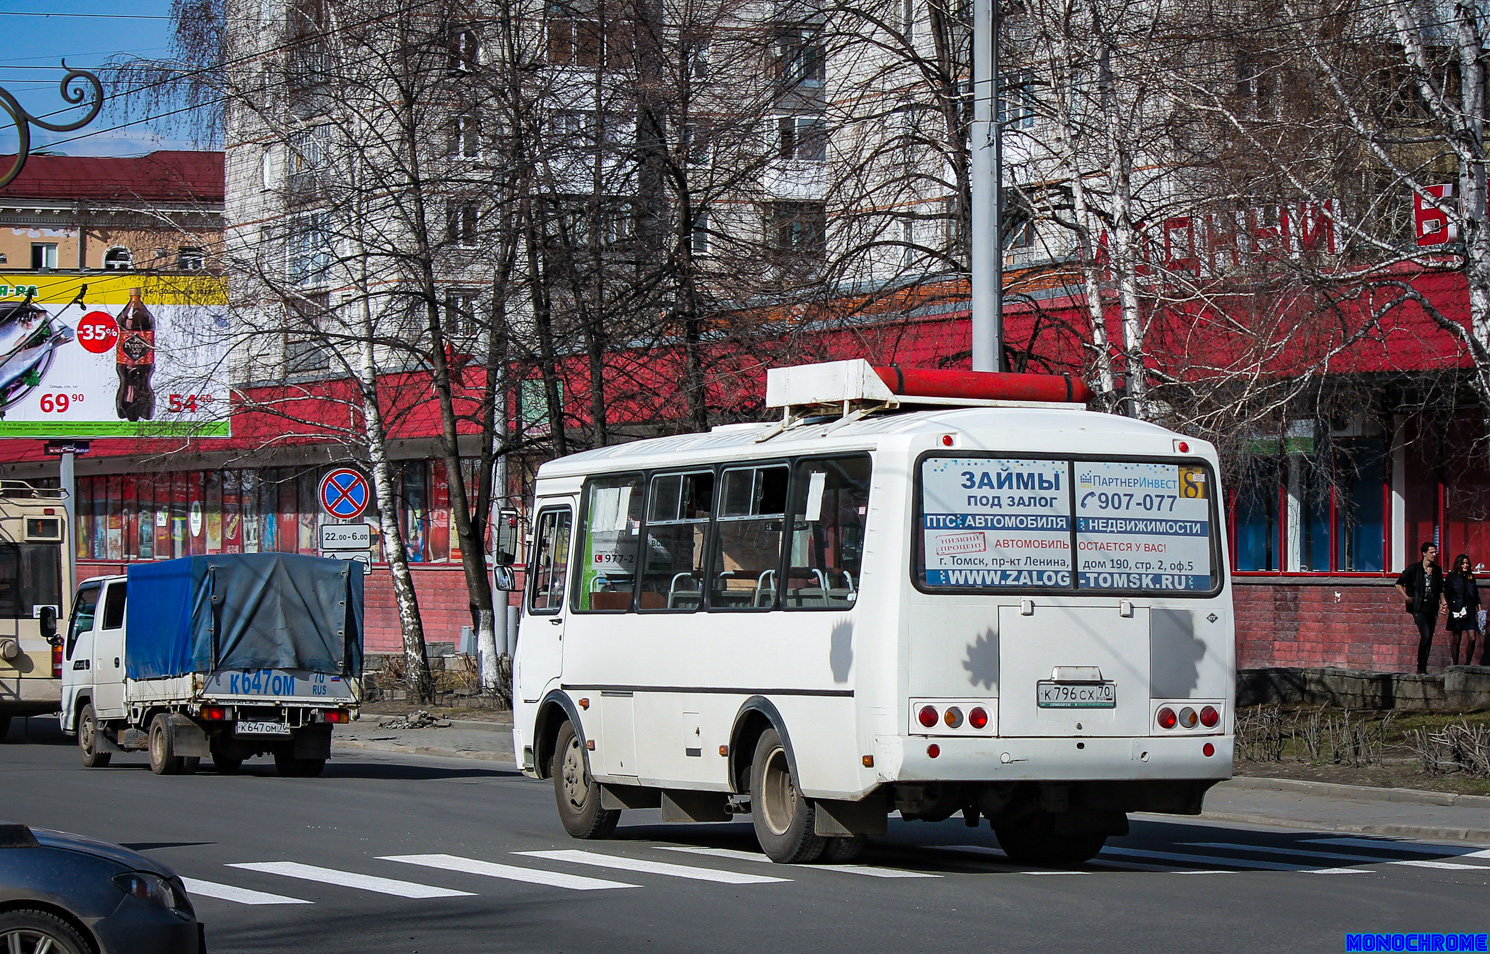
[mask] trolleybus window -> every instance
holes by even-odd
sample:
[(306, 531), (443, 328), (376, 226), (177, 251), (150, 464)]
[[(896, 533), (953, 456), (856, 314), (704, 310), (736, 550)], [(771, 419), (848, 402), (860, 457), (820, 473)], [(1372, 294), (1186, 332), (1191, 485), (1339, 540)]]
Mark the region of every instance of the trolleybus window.
[(652, 478), (648, 499), (644, 564), (638, 601), (640, 610), (688, 611), (697, 609), (701, 603), (706, 538), (713, 504), (714, 473), (706, 472), (657, 475)]
[(0, 618), (34, 618), (35, 608), (44, 605), (61, 606), (61, 548), (59, 544), (40, 544), (0, 542)]
[(789, 467), (783, 465), (724, 470), (711, 563), (712, 581), (708, 600), (711, 608), (731, 610), (769, 609), (774, 607), (781, 553)]
[(579, 584), (573, 601), (576, 611), (626, 611), (631, 608), (637, 567), (638, 546), (642, 509), (643, 483), (640, 474), (596, 478), (586, 483), (579, 552), (580, 560)]
[(537, 517), (535, 535), (531, 590), (529, 609), (531, 613), (555, 613), (562, 607), (568, 560), (571, 514), (568, 508), (543, 510)]
[(1174, 592), (1208, 595), (1219, 587), (1212, 480), (1208, 467), (1198, 461), (1067, 460), (928, 456), (921, 463), (916, 577), (919, 587), (949, 592), (1001, 590), (1072, 590), (1129, 593)]
[(867, 454), (848, 458), (805, 460), (797, 463), (790, 511), (793, 519), (789, 561), (783, 593), (783, 604), (786, 609), (846, 608), (854, 605), (861, 580), (862, 550), (867, 509), (871, 463)]

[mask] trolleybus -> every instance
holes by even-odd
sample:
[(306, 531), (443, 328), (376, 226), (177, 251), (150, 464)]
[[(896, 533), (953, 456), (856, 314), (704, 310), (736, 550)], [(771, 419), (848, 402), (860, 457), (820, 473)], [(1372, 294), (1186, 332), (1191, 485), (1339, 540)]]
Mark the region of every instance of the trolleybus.
[(1135, 419), (1088, 411), (1085, 386), (1060, 377), (878, 369), (853, 360), (769, 371), (767, 404), (783, 410), (782, 420), (606, 447), (547, 462), (538, 473), (515, 676), (514, 748), (525, 773), (553, 781), (560, 819), (575, 838), (605, 838), (626, 809), (660, 808), (665, 821), (723, 821), (748, 812), (765, 854), (778, 863), (847, 859), (895, 813), (909, 820), (988, 819), (1008, 856), (1027, 863), (1076, 863), (1092, 857), (1138, 811), (1197, 814), (1207, 788), (1231, 775), (1234, 689), (1233, 617), (1215, 453), (1211, 445)]
[(36, 487), (24, 480), (0, 480), (0, 740), (6, 735), (12, 718), (58, 711), (61, 695), (61, 642), (56, 638), (57, 620), (68, 613), (72, 571), (70, 537), (62, 489)]

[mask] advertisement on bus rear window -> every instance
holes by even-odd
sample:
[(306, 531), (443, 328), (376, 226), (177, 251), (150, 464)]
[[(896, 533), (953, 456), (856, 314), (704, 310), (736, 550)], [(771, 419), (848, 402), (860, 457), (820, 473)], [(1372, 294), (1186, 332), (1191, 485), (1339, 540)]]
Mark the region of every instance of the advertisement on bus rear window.
[(1166, 463), (1077, 462), (1073, 464), (1075, 473), (1077, 581), (1078, 589), (1163, 591), (1182, 590), (1205, 592), (1213, 588), (1209, 480), (1204, 467)]
[(985, 457), (927, 457), (921, 464), (920, 542), (917, 555), (918, 583), (928, 588), (947, 590), (1062, 589), (1119, 592), (1211, 592), (1216, 586), (1212, 539), (1212, 503), (1215, 491), (1208, 470), (1198, 463), (1053, 460)]
[(991, 458), (930, 458), (923, 462), (922, 473), (925, 584), (932, 586), (973, 587), (1070, 587), (1072, 582), (1071, 517), (1067, 461)]

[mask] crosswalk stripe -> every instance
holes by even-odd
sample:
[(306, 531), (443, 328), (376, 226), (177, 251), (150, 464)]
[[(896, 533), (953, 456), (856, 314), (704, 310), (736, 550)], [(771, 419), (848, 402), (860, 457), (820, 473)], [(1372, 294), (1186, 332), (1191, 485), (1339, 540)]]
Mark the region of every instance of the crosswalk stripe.
[(790, 879), (650, 861), (581, 850), (566, 849), (560, 850), (514, 852), (523, 856), (624, 870), (697, 880), (739, 885), (788, 882)]
[(1490, 873), (1490, 866), (1451, 862), (1406, 860), (1356, 855), (1334, 852), (1327, 852), (1293, 849), (1269, 848), (1230, 843), (1190, 843), (1197, 847), (1203, 847), (1296, 857), (1351, 861), (1360, 864), (1387, 864), (1462, 870), (1479, 870)]
[(250, 905), (299, 904), (312, 904), (310, 901), (207, 881), (183, 877), (182, 880), (189, 893), (194, 896), (208, 897)]
[(467, 892), (343, 871), (334, 869), (291, 862), (231, 863), (231, 867), (302, 879), (318, 883), (360, 889), (388, 895), (413, 899), (424, 899), (448, 897), (473, 896), (471, 892)]
[(378, 859), (439, 869), (574, 890), (596, 890), (639, 887), (628, 883), (495, 863), (445, 854), (418, 854), (414, 855), (382, 856)]
[(1391, 841), (1382, 839), (1371, 839), (1344, 837), (1307, 838), (1302, 841), (1312, 843), (1348, 847), (1358, 847), (1376, 850), (1410, 853), (1447, 855), (1462, 857), (1490, 858), (1490, 849), (1476, 850), (1468, 847)]
[(1314, 869), (1304, 866), (1237, 858), (1222, 858), (1212, 855), (1203, 855), (1113, 847), (1105, 847), (1101, 854), (1145, 858), (1152, 858), (1171, 861), (1211, 865), (1222, 864), (1230, 866), (1262, 870), (1313, 871), (1317, 873), (1340, 874), (1349, 872), (1364, 873), (1361, 869), (1348, 868), (1338, 869)]
[[(883, 878), (940, 878), (938, 874), (862, 865), (830, 865), (819, 866), (816, 870), (840, 872)], [(663, 850), (746, 861), (770, 863), (770, 859), (759, 853), (733, 849), (692, 846), (656, 846)]]

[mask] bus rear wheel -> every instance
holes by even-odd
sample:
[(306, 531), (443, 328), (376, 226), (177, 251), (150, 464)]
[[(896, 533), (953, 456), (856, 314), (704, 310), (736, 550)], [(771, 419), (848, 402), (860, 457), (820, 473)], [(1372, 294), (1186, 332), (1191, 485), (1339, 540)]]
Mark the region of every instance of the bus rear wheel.
[(1060, 866), (1080, 864), (1096, 856), (1103, 849), (1107, 837), (1106, 833), (1056, 833), (1055, 828), (1055, 816), (1045, 811), (1025, 816), (1012, 823), (1001, 823), (994, 828), (1001, 848), (1012, 861), (1021, 864)]
[(765, 855), (776, 863), (812, 863), (824, 852), (825, 839), (815, 833), (815, 805), (799, 791), (778, 732), (772, 727), (762, 734), (756, 746), (751, 765), (751, 813), (757, 838)]
[(618, 824), (621, 811), (602, 809), (600, 785), (592, 778), (585, 748), (571, 722), (565, 722), (558, 735), (550, 773), (554, 781), (557, 810), (563, 827), (574, 838), (591, 840), (609, 838)]

